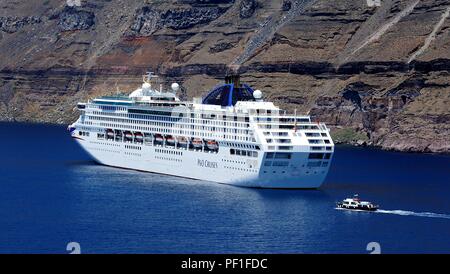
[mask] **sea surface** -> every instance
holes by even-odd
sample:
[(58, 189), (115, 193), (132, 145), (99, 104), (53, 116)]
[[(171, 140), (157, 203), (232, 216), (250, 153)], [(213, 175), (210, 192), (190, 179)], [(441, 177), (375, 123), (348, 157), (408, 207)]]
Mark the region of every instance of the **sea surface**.
[[(0, 123), (0, 253), (70, 253), (66, 249), (69, 242), (79, 243), (82, 253), (369, 253), (366, 246), (372, 242), (378, 243), (382, 253), (450, 253), (450, 156), (440, 155), (396, 153), (364, 148), (337, 147), (331, 169), (324, 185), (318, 190), (269, 190), (244, 188), (96, 165), (69, 136), (65, 127), (32, 124)], [(380, 213), (352, 212), (335, 209), (335, 202), (355, 194), (381, 205)]]

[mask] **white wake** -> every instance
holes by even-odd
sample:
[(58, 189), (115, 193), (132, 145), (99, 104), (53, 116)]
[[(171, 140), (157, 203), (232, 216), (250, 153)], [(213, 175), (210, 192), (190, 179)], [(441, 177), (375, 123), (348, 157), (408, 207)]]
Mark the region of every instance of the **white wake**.
[(408, 216), (422, 217), (433, 218), (450, 219), (450, 214), (446, 214), (427, 212), (417, 212), (401, 210), (385, 210), (379, 209), (376, 211), (357, 210), (341, 208), (335, 208), (336, 210), (353, 211), (370, 213), (391, 214), (393, 215)]
[(378, 210), (373, 213), (390, 214), (405, 216), (411, 216), (422, 217), (435, 218), (450, 219), (450, 215), (448, 214), (444, 214), (428, 212), (418, 212), (399, 210)]

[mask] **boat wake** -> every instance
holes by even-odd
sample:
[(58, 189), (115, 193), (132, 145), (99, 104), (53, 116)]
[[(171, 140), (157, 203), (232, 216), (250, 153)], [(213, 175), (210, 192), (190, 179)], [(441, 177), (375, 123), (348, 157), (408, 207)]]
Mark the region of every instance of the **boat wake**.
[(417, 212), (401, 210), (383, 210), (379, 209), (375, 211), (358, 210), (350, 209), (338, 208), (334, 208), (337, 210), (353, 211), (362, 212), (375, 213), (386, 214), (390, 214), (404, 216), (409, 216), (424, 217), (433, 218), (450, 219), (450, 214), (444, 214), (428, 212)]
[(428, 212), (418, 212), (399, 210), (378, 210), (373, 213), (390, 214), (405, 216), (413, 216), (422, 217), (435, 218), (450, 219), (450, 215), (448, 214), (444, 214)]

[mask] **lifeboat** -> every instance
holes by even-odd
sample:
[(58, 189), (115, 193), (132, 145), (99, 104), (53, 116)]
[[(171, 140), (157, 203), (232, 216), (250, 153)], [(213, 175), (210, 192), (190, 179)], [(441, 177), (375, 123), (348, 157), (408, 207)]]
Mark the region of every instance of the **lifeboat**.
[(106, 132), (107, 132), (107, 136), (112, 137), (114, 136), (114, 133), (112, 129), (107, 129)]
[(188, 139), (185, 137), (177, 137), (177, 140), (178, 144), (182, 146), (186, 146), (188, 143)]
[(192, 144), (194, 148), (202, 148), (203, 144), (203, 143), (202, 139), (198, 138), (193, 138), (192, 140)]
[(206, 143), (207, 148), (211, 150), (218, 150), (218, 143), (214, 140), (208, 140)]
[(162, 135), (160, 134), (156, 134), (155, 137), (155, 141), (161, 143), (162, 143), (164, 139)]
[(131, 132), (127, 131), (128, 132), (124, 132), (126, 133), (124, 134), (126, 139), (132, 139), (133, 136)]
[(152, 135), (149, 133), (144, 133), (144, 142), (148, 143), (152, 141)]
[(167, 136), (166, 137), (166, 143), (169, 145), (174, 145), (175, 143), (175, 138), (173, 136), (169, 135)]
[(142, 133), (138, 132), (135, 132), (135, 138), (139, 140), (142, 140), (143, 138), (143, 137)]

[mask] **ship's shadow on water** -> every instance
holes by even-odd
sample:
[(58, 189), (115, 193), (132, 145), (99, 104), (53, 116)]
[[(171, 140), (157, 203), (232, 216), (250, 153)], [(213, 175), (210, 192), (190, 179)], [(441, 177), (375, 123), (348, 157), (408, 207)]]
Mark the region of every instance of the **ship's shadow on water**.
[(99, 165), (96, 161), (92, 160), (79, 160), (77, 161), (65, 161), (64, 164), (69, 167), (84, 166), (94, 166)]

